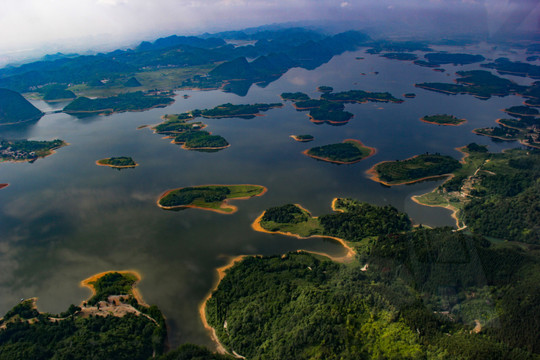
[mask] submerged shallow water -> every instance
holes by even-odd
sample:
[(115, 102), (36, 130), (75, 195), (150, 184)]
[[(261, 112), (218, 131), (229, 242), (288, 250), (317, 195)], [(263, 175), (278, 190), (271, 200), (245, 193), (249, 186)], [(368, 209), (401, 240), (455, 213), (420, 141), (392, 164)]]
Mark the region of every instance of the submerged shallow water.
[[(200, 321), (197, 308), (217, 278), (215, 268), (223, 265), (232, 257), (243, 254), (277, 254), (303, 249), (338, 255), (346, 253), (340, 244), (326, 239), (302, 239), (254, 232), (249, 225), (265, 208), (296, 202), (318, 215), (330, 212), (330, 202), (335, 197), (350, 197), (380, 205), (390, 204), (409, 214), (415, 222), (435, 226), (455, 225), (448, 210), (421, 206), (411, 201), (410, 196), (430, 191), (440, 184), (441, 180), (389, 188), (368, 179), (364, 172), (379, 161), (403, 159), (428, 151), (462, 157), (454, 148), (473, 142), (489, 145), (491, 152), (520, 144), (498, 142), (470, 133), (473, 128), (495, 125), (494, 120), (504, 115), (499, 109), (520, 104), (523, 99), (513, 96), (480, 100), (468, 95), (450, 96), (415, 88), (413, 83), (433, 81), (449, 82), (455, 78), (454, 71), (480, 68), (476, 64), (459, 67), (446, 65), (444, 74), (406, 62), (386, 59), (360, 51), (340, 55), (313, 71), (295, 68), (265, 88), (254, 85), (245, 97), (218, 91), (182, 91), (173, 105), (144, 112), (80, 118), (60, 113), (47, 114), (36, 124), (22, 128), (0, 128), (0, 137), (39, 140), (59, 138), (71, 143), (51, 156), (32, 163), (0, 163), (0, 183), (10, 183), (0, 192), (0, 314), (4, 314), (22, 298), (37, 296), (39, 310), (56, 313), (63, 311), (72, 303), (78, 304), (90, 295), (89, 290), (78, 286), (80, 281), (93, 274), (108, 270), (138, 270), (143, 278), (139, 287), (147, 303), (158, 305), (167, 318), (171, 346), (188, 341), (211, 346), (211, 341)], [(279, 101), (279, 93), (302, 91), (316, 98), (318, 85), (333, 86), (335, 92), (356, 89), (371, 91), (388, 91), (401, 99), (403, 93), (414, 92), (418, 96), (401, 104), (370, 103), (346, 105), (346, 110), (354, 113), (354, 118), (344, 126), (316, 125), (310, 122), (305, 112), (297, 112), (290, 103), (251, 119), (203, 119), (211, 132), (225, 137), (232, 147), (215, 153), (185, 151), (146, 128), (137, 130), (139, 125), (159, 123), (161, 115), (211, 107), (228, 102), (239, 104)], [(231, 216), (200, 210), (166, 211), (156, 207), (157, 197), (168, 189), (203, 184), (260, 184), (270, 189), (264, 196), (232, 203), (240, 209)], [(307, 148), (338, 142), (352, 137), (378, 150), (374, 156), (353, 165), (338, 165), (314, 160), (300, 153)], [(459, 127), (436, 126), (419, 121), (421, 115), (447, 113), (466, 118), (469, 122)], [(95, 160), (112, 156), (132, 156), (141, 166), (121, 171), (95, 165)], [(61, 109), (66, 104), (35, 101), (35, 105), (46, 112)], [(289, 138), (290, 134), (313, 134), (316, 141), (300, 144)], [(519, 83), (528, 83), (524, 78), (518, 78)], [(502, 54), (483, 55), (497, 57)]]

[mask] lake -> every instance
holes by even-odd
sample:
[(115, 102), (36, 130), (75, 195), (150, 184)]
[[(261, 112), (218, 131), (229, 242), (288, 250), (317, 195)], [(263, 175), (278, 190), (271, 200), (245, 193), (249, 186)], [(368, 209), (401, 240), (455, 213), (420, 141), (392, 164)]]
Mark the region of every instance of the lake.
[[(460, 158), (455, 148), (473, 142), (488, 145), (491, 152), (518, 146), (516, 142), (498, 142), (470, 133), (473, 128), (495, 126), (494, 120), (505, 115), (500, 109), (521, 104), (523, 98), (512, 96), (480, 100), (468, 95), (451, 96), (415, 88), (414, 82), (452, 82), (457, 70), (479, 69), (478, 64), (460, 66), (444, 65), (445, 74), (404, 62), (367, 54), (363, 51), (344, 53), (312, 71), (295, 68), (264, 88), (253, 84), (245, 97), (219, 91), (179, 91), (175, 103), (167, 107), (141, 112), (79, 118), (61, 113), (48, 114), (35, 124), (22, 128), (0, 127), (0, 137), (36, 140), (63, 139), (70, 144), (51, 156), (32, 163), (0, 163), (0, 183), (10, 183), (0, 194), (0, 314), (4, 314), (23, 298), (37, 296), (39, 310), (55, 313), (63, 311), (72, 303), (78, 304), (90, 295), (90, 291), (79, 286), (79, 282), (93, 274), (108, 270), (138, 270), (143, 278), (139, 287), (146, 302), (160, 307), (167, 319), (171, 347), (188, 341), (211, 346), (212, 342), (198, 317), (198, 306), (216, 281), (216, 268), (227, 263), (231, 257), (244, 254), (277, 254), (303, 249), (337, 255), (346, 253), (340, 244), (327, 239), (302, 239), (254, 232), (250, 225), (265, 208), (297, 202), (317, 216), (329, 212), (333, 197), (350, 197), (380, 205), (390, 204), (408, 213), (415, 222), (432, 226), (455, 226), (448, 210), (421, 206), (411, 201), (410, 196), (432, 191), (442, 180), (389, 188), (368, 179), (365, 171), (379, 161), (402, 159), (421, 153), (438, 152)], [(400, 99), (404, 93), (413, 92), (418, 96), (401, 104), (371, 103), (345, 105), (355, 116), (344, 126), (317, 125), (310, 122), (305, 112), (297, 112), (288, 101), (283, 108), (272, 109), (253, 119), (203, 119), (208, 131), (224, 136), (232, 147), (214, 153), (187, 151), (145, 128), (137, 130), (139, 125), (159, 123), (162, 115), (213, 107), (222, 103), (245, 104), (259, 102), (278, 102), (280, 93), (302, 91), (315, 98), (321, 94), (316, 91), (318, 85), (333, 86), (335, 92), (357, 89), (372, 91), (388, 91)], [(196, 209), (165, 211), (156, 206), (156, 199), (168, 189), (204, 184), (259, 184), (269, 188), (264, 196), (232, 203), (240, 209), (230, 216)], [(338, 165), (315, 160), (300, 153), (307, 148), (338, 142), (350, 137), (378, 150), (374, 156), (353, 165)], [(469, 121), (460, 127), (437, 126), (418, 121), (421, 116), (446, 112)], [(95, 160), (113, 156), (131, 156), (141, 166), (120, 170), (97, 166)], [(519, 60), (523, 54), (509, 54), (487, 47), (474, 46), (466, 50), (492, 58), (504, 55)], [(51, 112), (62, 108), (67, 104), (33, 101), (41, 110)], [(300, 144), (289, 138), (293, 134), (313, 134), (316, 141)], [(505, 76), (522, 84), (532, 83), (528, 79)]]

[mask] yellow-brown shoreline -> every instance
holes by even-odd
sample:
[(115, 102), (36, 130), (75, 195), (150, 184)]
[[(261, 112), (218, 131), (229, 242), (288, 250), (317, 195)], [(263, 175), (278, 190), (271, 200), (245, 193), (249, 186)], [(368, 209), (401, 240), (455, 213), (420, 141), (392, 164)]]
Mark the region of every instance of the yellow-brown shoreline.
[[(88, 288), (92, 291), (92, 296), (96, 295), (96, 291), (94, 287), (91, 283), (96, 281), (100, 278), (109, 273), (114, 273), (116, 272), (122, 274), (130, 274), (135, 276), (137, 280), (132, 286), (132, 294), (139, 304), (148, 307), (149, 305), (145, 303), (143, 299), (141, 294), (136, 286), (140, 281), (142, 277), (138, 271), (134, 270), (123, 270), (119, 271), (113, 270), (108, 270), (110, 271), (105, 271), (91, 276), (85, 279), (80, 282), (80, 286)], [(84, 300), (81, 304), (85, 302)]]
[(96, 165), (120, 169), (127, 168), (133, 168), (140, 165), (137, 163), (136, 163), (133, 165), (117, 166), (119, 165), (105, 164), (99, 162), (103, 160), (108, 160), (106, 159), (100, 159), (95, 162)]
[[(263, 188), (262, 192), (256, 195), (251, 196), (247, 197), (240, 197), (229, 199), (223, 200), (221, 205), (219, 209), (207, 208), (194, 205), (184, 205), (168, 206), (164, 206), (160, 204), (161, 199), (163, 198), (173, 191), (178, 190), (184, 187), (179, 188), (171, 189), (165, 192), (160, 196), (156, 202), (159, 207), (166, 210), (171, 210), (185, 208), (194, 208), (204, 210), (213, 211), (222, 214), (227, 214), (225, 215), (233, 214), (238, 211), (238, 207), (233, 205), (229, 204), (229, 201), (240, 200), (245, 200), (249, 199), (253, 197), (258, 197), (264, 195), (268, 191), (267, 187), (261, 185), (247, 184), (235, 184), (233, 185), (253, 186), (257, 186)], [(227, 186), (229, 185), (215, 184), (208, 184), (206, 185), (193, 186), (193, 187), (208, 186)], [(226, 209), (231, 209), (230, 212), (224, 210)]]
[(466, 119), (456, 119), (462, 121), (458, 124), (452, 124), (448, 123), (448, 124), (443, 123), (439, 123), (425, 120), (425, 118), (423, 117), (421, 117), (420, 120), (421, 121), (425, 123), (437, 125), (446, 126), (459, 126), (464, 124), (468, 122)]

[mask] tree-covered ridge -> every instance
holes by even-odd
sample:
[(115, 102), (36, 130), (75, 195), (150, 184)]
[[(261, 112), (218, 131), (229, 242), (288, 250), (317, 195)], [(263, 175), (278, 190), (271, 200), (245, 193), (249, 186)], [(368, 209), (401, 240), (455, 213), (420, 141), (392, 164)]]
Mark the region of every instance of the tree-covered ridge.
[(226, 139), (219, 135), (212, 135), (208, 132), (203, 130), (187, 130), (174, 136), (173, 143), (178, 144), (183, 144), (184, 149), (193, 150), (218, 150), (223, 149), (229, 146), (229, 144)]
[(85, 97), (79, 97), (65, 107), (64, 107), (63, 111), (69, 114), (82, 114), (89, 113), (110, 114), (115, 112), (134, 111), (139, 111), (146, 110), (157, 107), (164, 107), (174, 102), (174, 99), (166, 96), (146, 94), (142, 92), (133, 92), (110, 97), (92, 99)]
[(377, 164), (368, 171), (372, 180), (380, 182), (387, 185), (398, 185), (420, 181), (426, 178), (447, 175), (460, 168), (461, 164), (455, 159), (449, 156), (437, 154), (429, 154), (425, 153), (405, 160), (385, 161)]
[(285, 92), (280, 95), (281, 99), (285, 101), (288, 100), (296, 102), (298, 101), (302, 101), (309, 100), (310, 98), (308, 95), (302, 92), (298, 92), (292, 93), (289, 92)]
[(115, 168), (128, 168), (135, 167), (138, 165), (131, 157), (121, 156), (119, 157), (112, 157), (98, 160), (96, 163), (99, 165), (112, 167)]
[(40, 119), (44, 114), (21, 95), (14, 91), (0, 88), (0, 125), (9, 124), (13, 124), (25, 122), (36, 121)]
[(462, 168), (455, 171), (453, 177), (432, 192), (414, 198), (421, 204), (435, 206), (449, 207), (455, 210), (461, 226), (465, 226), (475, 233), (501, 239), (531, 243), (540, 243), (540, 211), (538, 206), (540, 190), (537, 180), (540, 176), (540, 156), (537, 151), (513, 150), (500, 153), (488, 153), (485, 148), (473, 144), (462, 149), (468, 153)]
[(321, 95), (321, 99), (331, 101), (350, 103), (364, 103), (369, 101), (374, 102), (385, 102), (402, 103), (403, 100), (396, 98), (391, 94), (387, 92), (371, 92), (360, 90), (350, 90), (342, 92), (334, 93), (326, 93)]
[(456, 75), (461, 76), (456, 80), (457, 84), (447, 83), (418, 83), (414, 86), (425, 89), (450, 94), (469, 94), (486, 100), (492, 96), (506, 96), (512, 94), (525, 94), (529, 88), (517, 84), (513, 81), (495, 76), (491, 72), (482, 70), (473, 70), (471, 71), (458, 71)]
[(57, 139), (50, 141), (41, 141), (19, 140), (12, 140), (0, 139), (0, 159), (4, 161), (34, 161), (38, 159), (52, 154), (56, 149), (68, 145), (62, 140)]
[(319, 160), (341, 164), (351, 164), (362, 160), (374, 154), (376, 149), (364, 146), (359, 140), (348, 139), (341, 142), (343, 143), (331, 144), (312, 148), (305, 151), (304, 154)]
[[(430, 230), (424, 229), (372, 238), (359, 260), (345, 265), (333, 262), (305, 253), (291, 253), (283, 256), (247, 257), (229, 269), (207, 303), (206, 310), (208, 320), (227, 349), (250, 359), (375, 359), (423, 359), (427, 358), (448, 359), (537, 359), (540, 351), (537, 334), (540, 326), (535, 320), (540, 312), (538, 305), (538, 279), (529, 279), (529, 269), (540, 269), (538, 250), (531, 254), (513, 246), (494, 246), (484, 239), (443, 228)], [(527, 304), (512, 299), (521, 294), (534, 294)], [(519, 317), (525, 310), (528, 317)]]
[(80, 306), (71, 305), (67, 311), (57, 315), (37, 311), (34, 303), (35, 299), (26, 300), (17, 305), (0, 320), (0, 352), (2, 359), (28, 359), (32, 360), (51, 359), (147, 359), (163, 353), (167, 332), (164, 319), (158, 307), (142, 305), (133, 295), (132, 287), (137, 280), (136, 275), (129, 273), (110, 272), (96, 275), (90, 283), (95, 291), (94, 297)]
[(499, 74), (505, 74), (523, 76), (527, 76), (536, 79), (540, 78), (540, 66), (527, 63), (510, 61), (508, 58), (498, 58), (493, 62), (480, 65), (486, 68), (496, 69)]
[(527, 106), (513, 106), (502, 110), (505, 112), (514, 116), (538, 116), (540, 115), (540, 111), (534, 108)]
[(262, 196), (266, 191), (265, 187), (258, 185), (203, 185), (201, 186), (186, 187), (168, 191), (159, 198), (157, 204), (161, 207), (165, 209), (186, 208), (191, 207), (214, 211), (222, 213), (231, 213), (236, 212), (237, 208), (227, 203), (227, 200), (242, 199), (247, 199), (257, 196)]
[(287, 233), (304, 237), (316, 235), (323, 235), (335, 237), (348, 241), (358, 242), (367, 237), (410, 230), (411, 222), (407, 215), (390, 206), (379, 207), (351, 199), (337, 198), (332, 205), (336, 213), (314, 217), (306, 210), (297, 205), (289, 204), (267, 209), (257, 222), (265, 231)]
[(428, 123), (430, 123), (440, 125), (445, 125), (458, 126), (466, 122), (466, 120), (464, 119), (460, 119), (453, 115), (443, 114), (437, 114), (435, 115), (426, 115), (421, 118), (421, 121)]
[(211, 109), (197, 110), (192, 111), (193, 116), (201, 116), (207, 118), (226, 118), (235, 117), (248, 118), (252, 118), (257, 115), (262, 111), (266, 111), (270, 109), (275, 108), (281, 107), (284, 105), (280, 103), (260, 104), (246, 104), (234, 105), (230, 103), (219, 105)]

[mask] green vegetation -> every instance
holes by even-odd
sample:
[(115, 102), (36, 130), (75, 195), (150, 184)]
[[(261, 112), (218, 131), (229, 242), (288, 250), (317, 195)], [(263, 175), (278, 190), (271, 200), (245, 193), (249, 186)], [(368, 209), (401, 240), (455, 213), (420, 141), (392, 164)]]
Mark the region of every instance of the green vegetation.
[(379, 56), (384, 57), (390, 59), (405, 61), (412, 61), (417, 59), (417, 55), (410, 53), (406, 53), (401, 52), (397, 53), (386, 53)]
[(305, 134), (301, 135), (295, 135), (291, 136), (297, 141), (302, 142), (307, 142), (312, 141), (314, 140), (314, 136), (308, 134)]
[(376, 164), (370, 171), (375, 176), (374, 180), (382, 182), (389, 185), (397, 185), (420, 181), (426, 178), (450, 174), (461, 167), (460, 163), (452, 157), (438, 154), (422, 154), (406, 160), (389, 161)]
[(480, 62), (485, 60), (484, 56), (478, 55), (465, 54), (453, 53), (429, 53), (424, 56), (430, 66), (439, 66), (443, 64), (447, 64), (462, 65), (475, 63)]
[(487, 136), (492, 137), (503, 140), (513, 141), (514, 140), (518, 140), (522, 138), (521, 136), (522, 132), (519, 130), (504, 126), (497, 126), (499, 127), (478, 128), (473, 130), (474, 133)]
[(346, 140), (342, 143), (332, 144), (312, 148), (306, 151), (305, 154), (311, 157), (321, 160), (330, 162), (347, 164), (357, 162), (362, 160), (374, 153), (374, 149), (364, 146), (359, 140)]
[(322, 101), (319, 107), (314, 109), (310, 110), (309, 115), (311, 121), (315, 123), (319, 123), (326, 122), (330, 124), (344, 124), (348, 122), (354, 115), (352, 113), (343, 110), (344, 106), (341, 104), (334, 103), (327, 101)]
[(498, 58), (493, 62), (480, 65), (486, 68), (496, 69), (499, 74), (506, 74), (522, 76), (526, 76), (537, 79), (540, 78), (540, 66), (530, 64), (521, 62), (515, 62), (511, 61), (507, 58)]
[[(521, 144), (536, 148), (540, 148), (540, 131), (538, 127), (539, 121), (536, 117), (532, 116), (519, 115), (510, 110), (509, 113), (519, 118), (517, 119), (499, 119), (496, 121), (500, 126), (496, 127), (482, 128), (478, 128), (473, 130), (474, 133), (491, 137), (498, 139), (511, 141), (516, 140), (520, 142)], [(522, 108), (517, 106), (509, 109), (524, 112), (524, 110), (514, 108)]]
[(34, 161), (41, 157), (45, 157), (53, 153), (55, 149), (57, 149), (68, 144), (63, 141), (58, 139), (50, 141), (11, 140), (0, 139), (0, 159), (4, 161)]
[(174, 137), (173, 142), (177, 144), (183, 144), (184, 148), (191, 150), (204, 149), (212, 150), (213, 149), (218, 150), (230, 146), (226, 139), (218, 135), (211, 135), (208, 131), (203, 131), (187, 130), (179, 134)]
[(351, 90), (344, 92), (322, 94), (320, 99), (331, 101), (343, 102), (348, 103), (362, 103), (370, 101), (375, 102), (385, 102), (402, 103), (403, 100), (393, 97), (390, 93), (386, 92), (370, 92), (359, 90)]
[(321, 216), (317, 218), (312, 217), (310, 213), (296, 205), (289, 204), (282, 206), (267, 209), (258, 224), (265, 230), (273, 232), (286, 232), (305, 237), (316, 235), (323, 235), (337, 237), (347, 241), (359, 242), (368, 237), (409, 230), (411, 226), (410, 220), (406, 214), (398, 212), (393, 206), (378, 207), (351, 199), (337, 198), (334, 204), (335, 213)]
[(132, 77), (124, 83), (124, 86), (127, 87), (139, 87), (143, 85), (134, 77)]
[(324, 93), (328, 93), (333, 91), (334, 90), (333, 87), (329, 86), (324, 86), (324, 85), (322, 86), (318, 86), (317, 91)]
[(295, 101), (293, 102), (308, 100), (310, 99), (308, 95), (302, 92), (298, 92), (292, 93), (285, 92), (280, 95), (280, 96), (282, 99), (286, 101), (286, 100)]
[(457, 84), (441, 83), (425, 83), (415, 84), (416, 87), (422, 88), (428, 90), (451, 94), (470, 94), (482, 99), (486, 99), (492, 96), (504, 96), (519, 93), (525, 93), (526, 87), (518, 85), (510, 80), (498, 77), (492, 74), (489, 71), (477, 70), (471, 71), (458, 71), (457, 74), (461, 77), (456, 80)]
[(194, 207), (203, 209), (212, 210), (224, 213), (230, 213), (235, 212), (236, 208), (227, 204), (226, 200), (249, 198), (256, 196), (261, 196), (265, 190), (264, 186), (254, 185), (205, 185), (201, 186), (187, 187), (173, 190), (167, 192), (159, 198), (158, 205), (163, 208), (169, 209), (187, 207)]
[(526, 106), (512, 106), (512, 107), (504, 109), (503, 111), (510, 114), (518, 116), (536, 116), (540, 115), (540, 112), (536, 109)]
[[(0, 352), (2, 359), (27, 359), (31, 360), (60, 359), (87, 359), (91, 358), (108, 359), (146, 359), (163, 353), (167, 334), (164, 317), (156, 306), (143, 306), (132, 296), (132, 287), (137, 279), (133, 274), (110, 272), (91, 282), (97, 293), (87, 303), (83, 303), (82, 307), (71, 305), (67, 311), (59, 315), (37, 312), (33, 299), (21, 302), (5, 315), (0, 321)], [(107, 307), (123, 309), (125, 313), (115, 316), (105, 310), (99, 310)], [(115, 300), (108, 300), (110, 295), (116, 296)]]
[(421, 118), (421, 121), (441, 125), (450, 125), (457, 126), (462, 124), (466, 122), (466, 120), (464, 119), (460, 119), (452, 115), (444, 114), (439, 114), (435, 115), (426, 115)]
[(110, 114), (115, 112), (134, 111), (140, 111), (150, 109), (156, 107), (164, 107), (174, 102), (174, 99), (166, 96), (146, 94), (142, 92), (135, 92), (133, 93), (127, 93), (105, 98), (91, 99), (84, 97), (79, 97), (65, 107), (63, 111), (69, 114), (82, 114), (89, 113)]
[(21, 95), (17, 92), (6, 89), (0, 89), (0, 125), (14, 124), (39, 120), (44, 114)]
[(134, 167), (138, 165), (131, 157), (127, 157), (124, 156), (120, 157), (114, 157), (102, 159), (97, 161), (98, 166), (99, 165), (108, 166), (115, 168), (129, 168)]
[(60, 100), (75, 99), (76, 95), (71, 91), (66, 89), (66, 85), (55, 84), (51, 84), (42, 87), (37, 90), (42, 96), (44, 101), (55, 101)]
[(230, 103), (226, 103), (215, 107), (211, 109), (200, 110), (196, 110), (192, 112), (194, 115), (201, 116), (207, 118), (228, 118), (233, 117), (248, 118), (252, 118), (257, 115), (262, 111), (266, 111), (273, 108), (282, 107), (282, 103), (259, 104), (234, 105)]
[(168, 114), (163, 117), (165, 121), (153, 127), (153, 129), (156, 133), (168, 135), (177, 134), (190, 130), (194, 130), (199, 129), (204, 127), (204, 124), (200, 122), (194, 123), (188, 123), (187, 121), (194, 119), (192, 113), (183, 113), (181, 114)]

